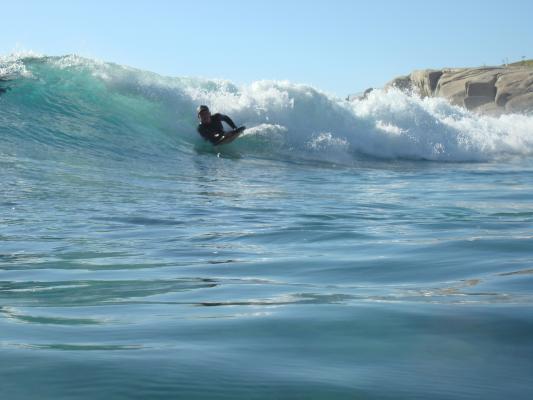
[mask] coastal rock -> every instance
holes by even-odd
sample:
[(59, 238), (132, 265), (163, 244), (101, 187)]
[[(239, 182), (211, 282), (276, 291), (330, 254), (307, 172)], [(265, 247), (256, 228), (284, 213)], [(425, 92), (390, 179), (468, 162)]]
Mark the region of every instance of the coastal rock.
[(370, 93), (375, 89), (373, 88), (367, 88), (362, 94), (360, 93), (356, 94), (348, 95), (346, 99), (348, 101), (359, 100), (363, 100), (367, 98)]
[(533, 113), (533, 92), (529, 92), (521, 95), (512, 97), (506, 104), (505, 107), (506, 111), (510, 113), (520, 113), (529, 114)]
[(419, 88), (419, 92), (422, 97), (432, 97), (434, 94), (438, 84), (439, 80), (443, 74), (443, 71), (439, 70), (418, 70), (413, 72), (410, 76), (411, 80), (415, 87)]
[(505, 113), (533, 113), (533, 68), (526, 66), (507, 66), (505, 67), (458, 68), (449, 68), (438, 70), (431, 69), (414, 71), (409, 75), (396, 78), (387, 84), (384, 88), (395, 87), (403, 91), (417, 93), (422, 97), (440, 97), (445, 98), (451, 103), (480, 113), (498, 115)]
[(394, 79), (386, 85), (388, 86), (386, 87), (394, 87), (399, 89), (400, 90), (405, 91), (409, 91), (413, 89), (413, 83), (412, 83), (410, 75), (405, 75), (407, 76), (401, 76)]

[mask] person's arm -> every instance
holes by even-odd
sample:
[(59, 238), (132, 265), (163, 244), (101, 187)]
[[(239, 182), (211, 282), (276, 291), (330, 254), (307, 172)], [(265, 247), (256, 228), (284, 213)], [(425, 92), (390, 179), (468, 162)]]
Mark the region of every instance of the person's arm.
[(237, 127), (233, 121), (226, 115), (220, 114), (220, 119), (225, 122), (233, 129), (237, 129)]
[(230, 142), (234, 141), (245, 129), (244, 125), (243, 127), (237, 128), (236, 130), (229, 132), (222, 136), (222, 137), (215, 145), (232, 143)]

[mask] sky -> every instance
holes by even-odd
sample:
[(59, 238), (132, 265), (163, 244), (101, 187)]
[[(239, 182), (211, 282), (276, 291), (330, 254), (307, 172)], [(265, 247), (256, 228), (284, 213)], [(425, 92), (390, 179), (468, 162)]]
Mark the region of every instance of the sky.
[(151, 0), (33, 1), (2, 1), (2, 22), (0, 26), (0, 54), (4, 55), (19, 51), (30, 51), (47, 55), (75, 54), (130, 66), (166, 75), (226, 79), (240, 85), (263, 79), (283, 80), (310, 85), (325, 92), (340, 96), (362, 91), (369, 87), (380, 87), (396, 76), (407, 74), (414, 69), (490, 65), (496, 65), (533, 57), (533, 0), (452, 0), (442, 1), (420, 0), (378, 0), (364, 1), (348, 0), (182, 1)]

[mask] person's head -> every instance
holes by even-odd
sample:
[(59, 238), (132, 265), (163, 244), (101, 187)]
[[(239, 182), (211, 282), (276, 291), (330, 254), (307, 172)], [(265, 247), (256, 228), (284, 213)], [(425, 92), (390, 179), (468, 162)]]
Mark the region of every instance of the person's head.
[(198, 115), (197, 113), (199, 119), (202, 124), (209, 124), (211, 121), (211, 114), (209, 108), (205, 105), (200, 105), (197, 110)]

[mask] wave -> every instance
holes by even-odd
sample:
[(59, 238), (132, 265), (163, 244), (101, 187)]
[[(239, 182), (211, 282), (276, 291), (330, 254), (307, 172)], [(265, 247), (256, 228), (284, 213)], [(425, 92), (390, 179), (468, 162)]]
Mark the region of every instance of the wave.
[(447, 161), (487, 161), (516, 156), (527, 157), (533, 155), (533, 117), (524, 115), (481, 116), (450, 104), (442, 99), (420, 99), (395, 90), (375, 90), (363, 100), (345, 100), (334, 97), (312, 87), (285, 81), (259, 81), (240, 87), (228, 81), (191, 78), (172, 78), (128, 67), (75, 56), (50, 57), (24, 54), (0, 57), (0, 129), (3, 139), (0, 149), (3, 154), (23, 150), (29, 155), (42, 156), (44, 148), (50, 152), (67, 149), (79, 155), (103, 154), (123, 157), (156, 156), (178, 151), (191, 152), (203, 142), (196, 132), (196, 108), (198, 104), (207, 104), (212, 110), (230, 115), (236, 122), (249, 127), (241, 139), (228, 146), (245, 154), (260, 155), (271, 158), (312, 159), (343, 163), (363, 157), (396, 159)]

